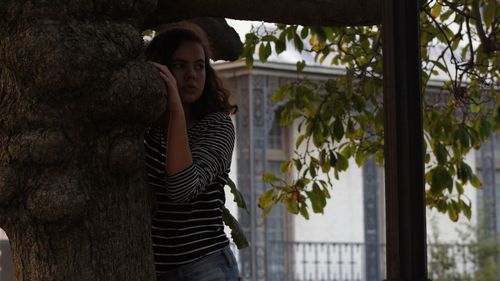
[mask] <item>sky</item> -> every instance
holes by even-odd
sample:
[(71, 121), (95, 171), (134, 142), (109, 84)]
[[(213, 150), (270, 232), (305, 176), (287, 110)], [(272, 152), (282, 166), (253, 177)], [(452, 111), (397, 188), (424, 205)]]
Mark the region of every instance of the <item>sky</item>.
[[(308, 66), (309, 65), (328, 67), (329, 66), (326, 62), (330, 60), (328, 58), (323, 65), (315, 61), (312, 53), (305, 53), (307, 52), (300, 53), (296, 51), (292, 43), (288, 42), (287, 45), (287, 49), (282, 53), (278, 56), (274, 51), (267, 61), (274, 62), (287, 63), (295, 65), (297, 61), (305, 60)], [(242, 20), (226, 19), (227, 23), (236, 30), (240, 37), (240, 39), (243, 43), (245, 40), (245, 34), (249, 32), (254, 24), (256, 26), (263, 24), (261, 21), (246, 21)], [(433, 75), (431, 80), (440, 81), (444, 81), (450, 78), (443, 72), (438, 69), (435, 70), (438, 70), (438, 75)], [(434, 52), (436, 53), (435, 57), (437, 57), (437, 53), (441, 50), (438, 48), (431, 50), (431, 56)], [(450, 61), (451, 56), (448, 51), (445, 56), (447, 61)], [(450, 66), (450, 70), (454, 75), (454, 70), (451, 64)]]
[(256, 21), (246, 21), (240, 20), (226, 19), (227, 23), (235, 29), (236, 31), (240, 36), (240, 38), (242, 41), (243, 43), (245, 36), (245, 34), (250, 31), (252, 24), (260, 24), (260, 22)]
[[(268, 61), (273, 62), (287, 63), (295, 65), (297, 61), (305, 60), (307, 63), (307, 65), (313, 65), (318, 66), (322, 64), (314, 61), (314, 55), (311, 53), (307, 53), (305, 52), (301, 53), (295, 50), (294, 44), (288, 41), (287, 46), (285, 51), (278, 55), (274, 51), (268, 59)], [(232, 27), (233, 27), (240, 37), (240, 39), (243, 43), (245, 40), (245, 34), (251, 31), (252, 25), (257, 26), (261, 25), (264, 22), (260, 21), (248, 21), (240, 20), (226, 19), (227, 23)], [(321, 66), (327, 66), (325, 63)], [(307, 45), (307, 42), (304, 43)], [(256, 54), (256, 58), (258, 57)]]

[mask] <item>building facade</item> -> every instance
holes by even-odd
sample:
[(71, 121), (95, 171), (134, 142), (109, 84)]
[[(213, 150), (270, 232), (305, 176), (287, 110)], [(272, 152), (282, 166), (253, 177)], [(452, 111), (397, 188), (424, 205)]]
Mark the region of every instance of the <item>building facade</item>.
[[(320, 81), (342, 74), (342, 69), (316, 66), (306, 68), (299, 77), (293, 64), (269, 62), (265, 64), (255, 62), (253, 69), (248, 69), (243, 61), (217, 64), (216, 68), (229, 86), (239, 107), (235, 120), (237, 130), (236, 163), (235, 171), (232, 175), (251, 209), (249, 214), (235, 210), (251, 244), (250, 248), (239, 251), (239, 261), (243, 280), (273, 281), (278, 280), (381, 280), (385, 278), (385, 203), (383, 169), (377, 166), (371, 158), (361, 168), (350, 162), (349, 170), (341, 175), (341, 179), (336, 184), (324, 214), (311, 214), (310, 220), (291, 215), (280, 205), (265, 220), (261, 219), (262, 212), (257, 206), (259, 197), (268, 187), (263, 183), (262, 176), (264, 172), (278, 172), (281, 161), (292, 157), (294, 140), (296, 136), (295, 128), (279, 128), (276, 113), (281, 105), (271, 104), (271, 95), (283, 84), (299, 78)], [(440, 242), (455, 243), (461, 242), (460, 232), (469, 225), (478, 223), (478, 213), (484, 213), (489, 220), (490, 235), (494, 238), (499, 232), (500, 220), (500, 154), (500, 141), (492, 139), (479, 150), (471, 153), (466, 160), (481, 175), (484, 187), (482, 192), (470, 187), (466, 187), (466, 195), (471, 199), (473, 207), (473, 217), (470, 222), (463, 218), (459, 223), (452, 223), (447, 216), (428, 209), (428, 234), (438, 233), (441, 238)], [(428, 91), (438, 93), (441, 82), (435, 81), (429, 85)], [(474, 266), (464, 259), (462, 268), (469, 270)]]

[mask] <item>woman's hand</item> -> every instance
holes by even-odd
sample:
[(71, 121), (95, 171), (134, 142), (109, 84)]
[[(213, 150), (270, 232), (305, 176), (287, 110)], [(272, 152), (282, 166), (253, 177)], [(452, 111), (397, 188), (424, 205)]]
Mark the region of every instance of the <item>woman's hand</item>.
[(165, 135), (167, 145), (166, 152), (168, 156), (165, 167), (165, 171), (167, 175), (172, 175), (184, 170), (191, 166), (193, 162), (188, 140), (185, 116), (175, 78), (166, 66), (157, 63), (151, 62), (159, 71), (161, 76), (165, 83), (168, 93), (168, 113), (162, 115), (162, 118), (165, 118), (165, 124), (167, 128)]
[(170, 114), (184, 114), (182, 107), (182, 104), (177, 86), (177, 83), (174, 77), (170, 71), (167, 66), (154, 62), (149, 62), (152, 64), (159, 70), (159, 73), (165, 84), (168, 95), (168, 110)]

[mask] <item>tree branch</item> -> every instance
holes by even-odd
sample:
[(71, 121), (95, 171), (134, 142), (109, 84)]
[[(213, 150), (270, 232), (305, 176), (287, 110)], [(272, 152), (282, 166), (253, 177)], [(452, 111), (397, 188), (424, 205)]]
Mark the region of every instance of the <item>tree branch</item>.
[(262, 20), (270, 22), (289, 23), (308, 25), (327, 25), (336, 26), (359, 25), (372, 25), (381, 23), (381, 0), (277, 0), (273, 1), (263, 0), (189, 0), (183, 1), (159, 0), (156, 11), (147, 18), (144, 25), (145, 29), (160, 25), (165, 23), (198, 17), (221, 17), (245, 20)]
[(495, 50), (495, 46), (492, 44), (491, 40), (487, 37), (485, 32), (484, 29), (481, 17), (479, 5), (479, 1), (477, 0), (472, 0), (472, 12), (474, 15), (476, 19), (475, 24), (476, 22), (476, 27), (479, 38), (482, 43), (483, 49), (485, 53), (491, 53)]
[(464, 11), (459, 9), (457, 3), (453, 3), (449, 1), (445, 0), (443, 0), (443, 4), (444, 3), (451, 9), (458, 14), (459, 14), (466, 18), (473, 18), (472, 16)]

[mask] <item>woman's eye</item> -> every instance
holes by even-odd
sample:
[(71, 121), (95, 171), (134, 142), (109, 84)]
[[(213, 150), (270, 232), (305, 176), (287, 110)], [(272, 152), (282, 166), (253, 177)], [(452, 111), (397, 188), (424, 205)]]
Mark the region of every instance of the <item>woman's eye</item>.
[(205, 66), (203, 65), (205, 64), (197, 64), (196, 66), (195, 64), (195, 69), (198, 70), (203, 70)]
[(172, 66), (173, 69), (180, 69), (184, 66), (180, 63), (174, 63)]

